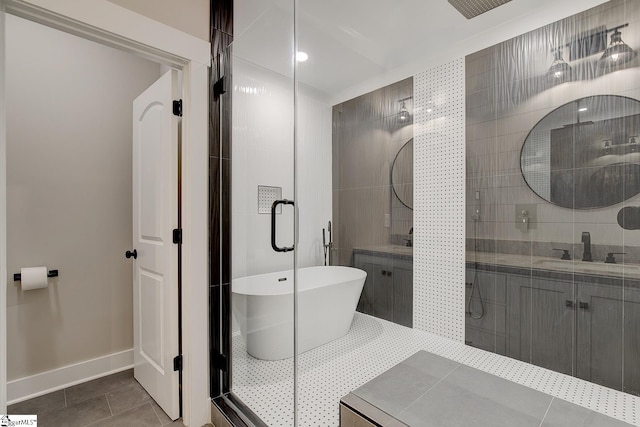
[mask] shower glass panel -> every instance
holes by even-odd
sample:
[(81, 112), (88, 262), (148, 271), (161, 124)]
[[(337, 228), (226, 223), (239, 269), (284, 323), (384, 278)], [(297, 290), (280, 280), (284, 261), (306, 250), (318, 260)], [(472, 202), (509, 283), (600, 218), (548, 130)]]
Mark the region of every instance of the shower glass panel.
[(299, 214), (296, 256), (298, 295), (298, 356), (296, 390), (297, 426), (339, 425), (339, 400), (360, 387), (364, 378), (376, 372), (377, 355), (393, 351), (376, 345), (375, 337), (385, 328), (407, 332), (413, 325), (413, 78), (406, 76), (378, 78), (408, 58), (399, 58), (398, 46), (403, 44), (409, 11), (392, 2), (378, 0), (353, 2), (296, 0), (297, 23), (296, 40), (300, 58), (296, 65), (296, 142), (295, 169), (296, 203)]
[[(465, 56), (466, 220), (466, 278), (428, 277), (427, 258), (442, 262), (444, 272), (458, 245), (429, 246), (447, 232), (453, 240), (459, 224), (444, 210), (437, 212), (445, 222), (431, 238), (430, 208), (444, 206), (434, 192), (447, 187), (445, 170), (434, 182), (424, 172), (434, 139), (458, 144), (458, 106), (449, 108), (456, 96), (458, 60), (443, 65), (427, 53), (441, 48), (441, 37), (421, 38), (424, 18), (435, 10), (431, 2), (416, 2), (407, 10), (388, 0), (336, 1), (298, 0), (235, 0), (232, 57), (232, 149), (227, 163), (231, 161), (232, 314), (231, 391), (248, 410), (269, 426), (339, 425), (338, 406), (340, 399), (417, 350), (393, 337), (418, 337), (453, 323), (430, 315), (433, 300), (449, 311), (461, 309), (465, 289), (464, 312), (456, 311), (466, 344), (633, 394), (640, 395), (640, 221), (638, 112), (625, 101), (613, 109), (608, 97), (640, 99), (638, 55), (605, 51), (616, 28), (634, 49), (640, 48), (640, 0), (615, 0)], [(417, 283), (414, 289), (414, 175), (416, 180), (416, 256)], [(454, 298), (441, 287), (431, 292), (431, 283), (441, 282), (456, 291)], [(450, 72), (453, 86), (443, 84)]]
[(634, 55), (610, 54), (608, 46), (617, 27), (628, 41), (636, 34), (640, 5), (638, 1), (615, 0), (527, 33), (466, 57), (467, 184), (466, 337), (467, 344), (636, 395), (640, 393), (640, 371), (634, 361), (640, 357), (640, 328), (640, 242), (638, 234), (637, 186), (640, 179), (637, 135), (640, 130), (638, 110), (638, 63)]
[(231, 84), (228, 89), (232, 91), (231, 180), (231, 306), (232, 312), (231, 391), (255, 416), (266, 421), (271, 413), (278, 413), (279, 425), (294, 426), (294, 220), (295, 216), (294, 155), (294, 0), (262, 1), (238, 1), (234, 2), (234, 33), (232, 45)]

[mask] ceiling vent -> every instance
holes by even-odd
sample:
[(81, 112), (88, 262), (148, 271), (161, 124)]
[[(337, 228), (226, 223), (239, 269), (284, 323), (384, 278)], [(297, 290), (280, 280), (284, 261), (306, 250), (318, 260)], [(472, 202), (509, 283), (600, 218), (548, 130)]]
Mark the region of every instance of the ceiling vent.
[(511, 1), (512, 0), (448, 0), (449, 3), (464, 16), (468, 19), (473, 18), (488, 11)]

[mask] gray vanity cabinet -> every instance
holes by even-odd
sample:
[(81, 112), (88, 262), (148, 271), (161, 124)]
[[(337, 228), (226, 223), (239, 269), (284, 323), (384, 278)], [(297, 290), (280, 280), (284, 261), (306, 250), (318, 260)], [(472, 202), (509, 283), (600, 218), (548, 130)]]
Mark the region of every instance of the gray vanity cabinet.
[(577, 320), (577, 347), (576, 358), (577, 376), (586, 380), (619, 390), (634, 394), (640, 394), (640, 334), (636, 333), (640, 322), (640, 290), (634, 287), (585, 283), (578, 283), (576, 316)]
[(367, 276), (361, 296), (357, 307), (357, 311), (400, 324), (404, 326), (412, 327), (413, 321), (413, 266), (411, 261), (394, 259), (390, 257), (369, 255), (354, 253), (354, 267), (359, 268), (367, 272)]
[[(548, 277), (559, 274), (552, 272), (535, 272), (530, 275), (507, 272), (478, 271), (475, 277), (473, 269), (468, 267), (466, 273), (466, 290), (465, 311), (471, 294), (470, 282), (479, 285), (486, 311), (482, 319), (473, 319), (466, 313), (466, 342), (470, 345), (507, 356), (635, 395), (640, 395), (640, 336), (637, 332), (640, 321), (640, 283), (636, 280), (624, 280), (617, 278), (608, 278), (571, 276), (576, 280)], [(476, 293), (471, 300), (475, 315), (479, 312), (479, 299)]]
[(573, 365), (574, 295), (573, 282), (528, 276), (514, 275), (508, 275), (508, 301), (507, 310), (508, 320), (507, 355), (511, 357), (566, 374), (572, 375)]

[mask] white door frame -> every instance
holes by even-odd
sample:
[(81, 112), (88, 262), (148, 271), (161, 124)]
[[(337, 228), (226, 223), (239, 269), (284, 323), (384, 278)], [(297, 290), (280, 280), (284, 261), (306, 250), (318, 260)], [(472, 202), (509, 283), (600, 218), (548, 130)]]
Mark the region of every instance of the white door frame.
[[(210, 44), (195, 37), (104, 0), (0, 0), (0, 76), (4, 76), (4, 12), (9, 13), (151, 59), (183, 70), (182, 98), (183, 102), (182, 136), (182, 214), (183, 222), (182, 269), (183, 419), (185, 425), (198, 427), (210, 421), (208, 346), (208, 162), (208, 103), (210, 52)], [(6, 142), (4, 77), (0, 77), (0, 356), (0, 414), (6, 413), (7, 392), (6, 351), (6, 290), (8, 273), (6, 269)]]

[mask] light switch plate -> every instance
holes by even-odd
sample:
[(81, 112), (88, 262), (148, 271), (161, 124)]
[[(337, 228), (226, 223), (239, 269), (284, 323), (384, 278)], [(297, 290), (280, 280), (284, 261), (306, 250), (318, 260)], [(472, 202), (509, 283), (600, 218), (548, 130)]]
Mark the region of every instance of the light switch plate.
[[(537, 229), (537, 204), (515, 204), (515, 227), (523, 232), (529, 229)], [(529, 222), (524, 222), (522, 218), (526, 218)], [(526, 215), (522, 213), (526, 210)]]

